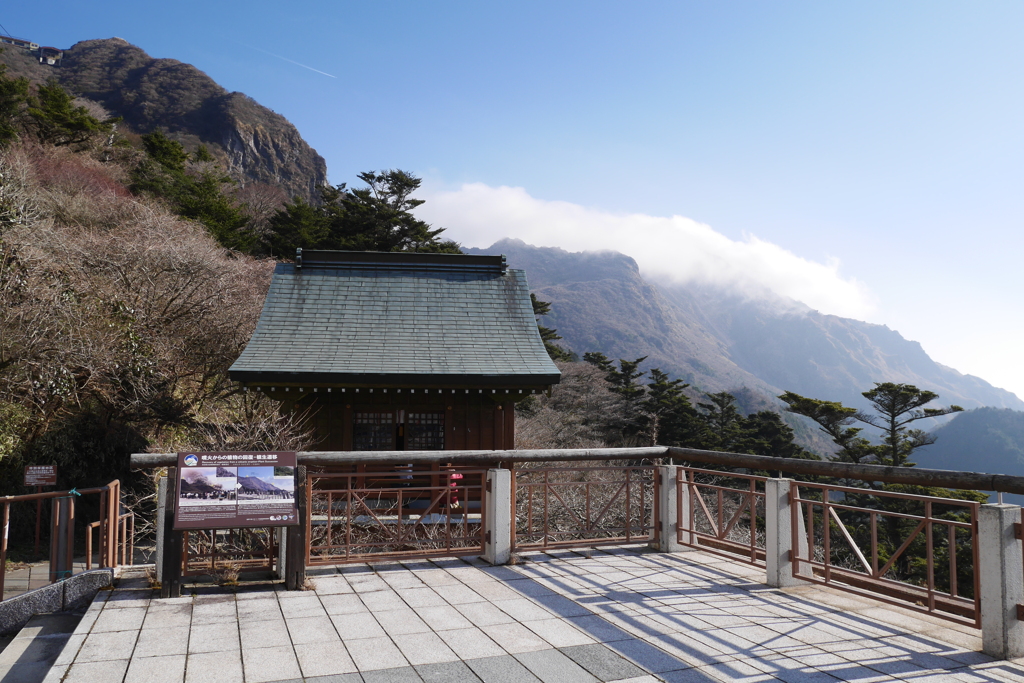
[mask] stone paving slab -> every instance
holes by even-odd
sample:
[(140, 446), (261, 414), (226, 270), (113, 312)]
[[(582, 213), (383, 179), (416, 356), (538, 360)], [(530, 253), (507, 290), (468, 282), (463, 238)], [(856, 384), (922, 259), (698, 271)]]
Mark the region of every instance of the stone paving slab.
[(446, 560), (319, 568), (313, 574), (314, 591), (286, 592), (274, 585), (231, 592), (198, 586), (194, 594), (171, 600), (159, 600), (142, 579), (122, 579), (116, 589), (99, 594), (45, 680), (55, 682), (121, 683), (159, 681), (178, 683), (402, 683), (534, 683), (696, 681), (874, 682), (889, 681), (939, 682), (1024, 681), (1024, 661), (996, 661), (980, 653), (980, 632), (814, 585), (776, 591), (763, 585), (762, 570), (703, 553), (660, 554), (632, 549), (616, 549), (606, 552), (531, 554), (515, 566), (489, 567), (476, 560)]

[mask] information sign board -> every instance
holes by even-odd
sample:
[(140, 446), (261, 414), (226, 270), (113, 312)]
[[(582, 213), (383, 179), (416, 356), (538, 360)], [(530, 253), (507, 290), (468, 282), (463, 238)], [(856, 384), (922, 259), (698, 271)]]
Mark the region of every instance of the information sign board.
[(24, 485), (33, 487), (38, 486), (55, 486), (57, 483), (57, 469), (55, 465), (31, 465), (24, 468)]
[(296, 452), (178, 452), (178, 475), (176, 485), (174, 529), (196, 529), (285, 526), (298, 524), (295, 490)]

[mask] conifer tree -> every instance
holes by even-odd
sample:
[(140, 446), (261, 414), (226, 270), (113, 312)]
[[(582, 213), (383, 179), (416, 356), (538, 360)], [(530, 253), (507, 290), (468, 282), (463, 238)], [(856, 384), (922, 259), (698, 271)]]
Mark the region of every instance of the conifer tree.
[(882, 430), (885, 435), (884, 445), (876, 449), (879, 461), (890, 466), (914, 466), (908, 459), (916, 449), (934, 443), (935, 438), (922, 430), (907, 428), (910, 424), (922, 419), (942, 416), (964, 410), (959, 406), (953, 405), (947, 408), (924, 408), (924, 406), (939, 397), (936, 393), (920, 389), (913, 385), (888, 382), (876, 383), (874, 388), (862, 394), (880, 415), (874, 415), (858, 412), (855, 417), (860, 421)]
[(445, 228), (434, 228), (411, 213), (424, 202), (410, 196), (421, 185), (421, 179), (400, 169), (379, 172), (369, 171), (357, 175), (368, 186), (358, 189), (349, 189), (346, 184), (321, 189), (322, 205), (313, 206), (299, 199), (287, 204), (270, 222), (271, 233), (266, 242), (266, 249), (279, 256), (292, 256), (296, 248), (391, 252), (404, 251), (443, 253), (462, 253), (456, 242), (439, 238)]
[[(557, 334), (557, 330), (541, 325), (538, 320), (538, 329), (546, 350), (550, 358), (555, 361), (567, 362), (571, 362), (578, 359), (576, 355), (554, 342), (563, 338)], [(539, 300), (534, 293), (531, 293), (531, 301), (534, 315), (538, 317), (550, 313), (552, 303)]]

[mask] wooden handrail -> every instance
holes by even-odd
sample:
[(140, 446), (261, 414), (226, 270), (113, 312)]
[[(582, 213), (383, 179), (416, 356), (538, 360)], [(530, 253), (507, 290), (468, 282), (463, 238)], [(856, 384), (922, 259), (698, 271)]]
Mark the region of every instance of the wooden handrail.
[[(0, 496), (0, 504), (7, 503), (21, 502), (31, 500), (38, 500), (62, 497), (66, 497), (71, 494), (71, 490), (59, 491), (44, 492), (11, 496)], [(100, 493), (109, 490), (111, 486), (119, 485), (119, 480), (115, 480), (104, 486), (85, 489), (73, 489), (79, 494), (84, 495)]]
[[(365, 464), (435, 463), (440, 461), (458, 464), (514, 463), (572, 461), (650, 459), (668, 457), (687, 461), (708, 463), (732, 467), (882, 482), (961, 489), (1024, 494), (1024, 476), (944, 470), (784, 458), (673, 447), (655, 446), (637, 448), (493, 450), (298, 452), (297, 464), (331, 466)], [(177, 465), (176, 453), (137, 453), (130, 456), (133, 469), (149, 469)]]

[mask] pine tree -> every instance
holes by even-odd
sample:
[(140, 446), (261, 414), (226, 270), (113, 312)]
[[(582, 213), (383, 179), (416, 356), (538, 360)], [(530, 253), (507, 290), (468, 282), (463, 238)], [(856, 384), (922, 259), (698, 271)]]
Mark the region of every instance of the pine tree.
[(380, 172), (363, 172), (357, 177), (368, 185), (359, 189), (349, 189), (346, 184), (321, 189), (322, 204), (314, 207), (298, 199), (286, 205), (270, 222), (271, 233), (266, 240), (266, 249), (283, 256), (294, 254), (296, 248), (394, 252), (403, 251), (442, 253), (462, 253), (458, 243), (439, 238), (445, 228), (434, 228), (411, 213), (424, 202), (410, 196), (422, 184), (420, 179), (404, 171), (391, 170)]
[[(557, 334), (557, 330), (543, 326), (538, 320), (538, 329), (542, 340), (550, 358), (555, 361), (568, 362), (572, 362), (578, 358), (575, 354), (561, 346), (553, 343), (558, 340), (563, 338)], [(549, 314), (551, 307), (550, 302), (545, 302), (538, 299), (534, 293), (531, 293), (531, 301), (534, 315), (538, 317)]]
[(860, 421), (882, 430), (885, 435), (883, 446), (876, 449), (880, 463), (892, 466), (914, 466), (908, 459), (916, 449), (934, 443), (935, 438), (921, 429), (908, 429), (909, 424), (922, 419), (942, 416), (964, 410), (959, 406), (953, 405), (947, 408), (922, 408), (939, 397), (936, 393), (920, 389), (913, 385), (888, 382), (876, 383), (874, 388), (861, 394), (870, 401), (879, 416), (858, 412), (855, 417)]

